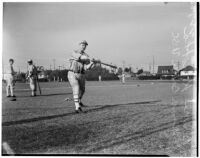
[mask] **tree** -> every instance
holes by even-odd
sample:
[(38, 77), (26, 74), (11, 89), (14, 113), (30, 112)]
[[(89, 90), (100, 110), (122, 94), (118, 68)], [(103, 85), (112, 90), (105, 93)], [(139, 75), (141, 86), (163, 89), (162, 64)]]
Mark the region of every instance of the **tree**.
[(118, 78), (116, 74), (108, 72), (110, 71), (105, 68), (99, 67), (101, 66), (95, 66), (97, 67), (93, 67), (91, 70), (87, 71), (86, 72), (86, 79), (89, 80), (98, 80), (100, 74), (102, 78), (102, 80), (118, 80)]
[(44, 71), (44, 67), (42, 66), (38, 66), (36, 67), (37, 69), (38, 74), (39, 73)]
[(131, 72), (131, 67), (127, 67), (123, 70), (126, 72), (132, 73)]
[(119, 67), (117, 73), (118, 75), (122, 75), (123, 70), (121, 69), (123, 68)]
[(26, 73), (21, 72), (19, 73), (18, 73), (16, 77), (16, 81), (25, 82), (26, 80)]
[(138, 75), (142, 73), (143, 73), (143, 69), (139, 69), (137, 72)]

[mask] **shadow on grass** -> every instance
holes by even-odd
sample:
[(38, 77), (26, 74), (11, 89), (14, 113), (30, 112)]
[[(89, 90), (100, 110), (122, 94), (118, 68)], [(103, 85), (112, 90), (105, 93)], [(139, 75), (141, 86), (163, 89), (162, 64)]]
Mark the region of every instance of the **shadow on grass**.
[[(72, 92), (68, 93), (62, 93), (48, 94), (43, 94), (39, 95), (39, 93), (36, 97), (36, 98), (46, 96), (53, 96), (66, 95), (72, 94)], [(34, 98), (32, 97), (31, 96), (31, 95), (27, 96), (17, 96), (17, 98), (24, 98), (29, 97)]]
[(59, 151), (59, 147), (63, 146), (67, 148), (74, 146), (74, 150), (79, 150), (80, 148), (75, 145), (83, 143), (87, 141), (91, 135), (95, 137), (98, 133), (93, 132), (90, 128), (86, 128), (89, 126), (81, 125), (77, 126), (76, 124), (72, 125), (73, 124), (68, 124), (64, 126), (51, 126), (47, 127), (43, 126), (39, 127), (38, 126), (34, 127), (18, 128), (3, 128), (2, 137), (2, 141), (4, 142), (8, 142), (8, 143), (15, 154), (32, 153), (48, 152), (48, 150), (55, 149), (57, 146)]
[(65, 95), (72, 94), (72, 92), (68, 93), (62, 93), (50, 94), (43, 94), (39, 96), (52, 96), (61, 95)]
[(96, 152), (103, 149), (109, 148), (113, 146), (118, 145), (125, 143), (129, 142), (127, 141), (135, 140), (140, 138), (145, 137), (152, 134), (166, 130), (192, 121), (192, 116), (187, 116), (189, 117), (183, 117), (175, 121), (173, 121), (161, 124), (160, 125), (148, 128), (138, 131), (135, 132), (130, 134), (121, 136), (114, 139), (109, 139), (105, 141), (100, 142), (95, 146), (91, 149), (87, 150), (86, 152), (90, 153), (92, 152)]
[(106, 140), (97, 142), (93, 145), (90, 146), (86, 145), (88, 141), (92, 141), (91, 138), (98, 138), (102, 136), (98, 132), (99, 127), (100, 127), (98, 123), (94, 122), (91, 124), (70, 124), (63, 126), (51, 126), (47, 127), (47, 128), (43, 126), (39, 127), (38, 126), (34, 127), (18, 128), (3, 128), (2, 137), (4, 142), (6, 139), (16, 154), (25, 153), (45, 153), (56, 151), (58, 154), (61, 149), (62, 152), (68, 153), (73, 150), (75, 154), (80, 152), (83, 153), (94, 153), (102, 150), (103, 149), (107, 149), (114, 146), (122, 144), (126, 144), (130, 141), (139, 139), (155, 133), (159, 132), (181, 125), (186, 123), (192, 121), (192, 115), (187, 117), (183, 117), (175, 121), (171, 121), (137, 131), (130, 134), (125, 134), (115, 138), (111, 138), (107, 137)]
[[(22, 124), (27, 123), (31, 123), (33, 122), (46, 120), (62, 117), (73, 115), (78, 115), (74, 112), (70, 112), (72, 113), (58, 114), (60, 115), (45, 116), (34, 118), (20, 120), (14, 121), (4, 122), (3, 121), (2, 126), (8, 126)], [(98, 108), (89, 109), (82, 114), (86, 114), (90, 112), (94, 112), (99, 111), (104, 109), (113, 108), (118, 106), (139, 104), (149, 104), (159, 102), (161, 101), (156, 100), (158, 101), (153, 101), (137, 102), (133, 103), (119, 104), (109, 105), (99, 106), (101, 105), (95, 106)]]

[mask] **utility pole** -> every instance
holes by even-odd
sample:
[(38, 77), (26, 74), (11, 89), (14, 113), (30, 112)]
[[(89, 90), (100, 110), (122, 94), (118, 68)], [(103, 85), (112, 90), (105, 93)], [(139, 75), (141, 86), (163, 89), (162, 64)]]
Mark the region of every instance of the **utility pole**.
[(149, 71), (151, 74), (151, 64), (149, 64)]
[(153, 57), (153, 75), (154, 73), (154, 55)]
[(51, 63), (50, 65), (50, 71), (51, 69)]
[(177, 64), (178, 70), (179, 72), (180, 66), (180, 62), (178, 60)]
[(59, 72), (61, 67), (61, 66), (57, 66), (59, 67)]
[(57, 60), (53, 59), (54, 69), (55, 71), (55, 61)]
[(3, 73), (3, 77), (2, 77), (4, 81), (4, 72), (5, 74), (4, 69), (4, 63), (2, 59), (2, 61)]
[(123, 72), (124, 74), (125, 65), (125, 61), (122, 61), (123, 68)]

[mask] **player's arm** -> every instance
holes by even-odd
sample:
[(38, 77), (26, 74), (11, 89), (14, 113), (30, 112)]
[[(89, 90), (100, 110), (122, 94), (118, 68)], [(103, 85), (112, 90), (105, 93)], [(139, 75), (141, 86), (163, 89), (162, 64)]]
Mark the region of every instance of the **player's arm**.
[(29, 67), (28, 70), (27, 74), (27, 78), (28, 78), (32, 77), (33, 73), (33, 67)]
[(85, 69), (88, 70), (89, 70), (95, 66), (94, 62), (91, 61), (89, 64), (85, 65)]
[(85, 53), (82, 54), (76, 51), (75, 50), (72, 54), (71, 59), (81, 62), (86, 64), (90, 63), (90, 60), (89, 55), (88, 55)]
[(15, 74), (13, 67), (11, 69), (11, 75), (14, 76)]

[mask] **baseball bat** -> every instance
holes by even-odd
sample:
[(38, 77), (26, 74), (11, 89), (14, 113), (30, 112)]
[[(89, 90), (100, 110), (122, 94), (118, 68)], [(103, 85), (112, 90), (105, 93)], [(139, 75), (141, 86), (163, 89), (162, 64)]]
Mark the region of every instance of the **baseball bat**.
[(93, 60), (89, 60), (95, 63), (99, 63), (103, 65), (108, 66), (112, 68), (115, 68), (116, 70), (117, 66), (116, 66), (102, 62), (99, 60), (91, 59)]
[[(118, 67), (116, 66), (102, 62), (99, 60), (92, 59), (90, 58), (89, 60), (95, 63), (99, 63), (103, 65), (108, 66), (115, 69)], [(74, 60), (78, 60), (76, 59), (74, 58)]]
[(102, 62), (100, 62), (100, 64), (111, 67), (111, 68), (115, 68), (116, 70), (117, 67), (113, 65)]

